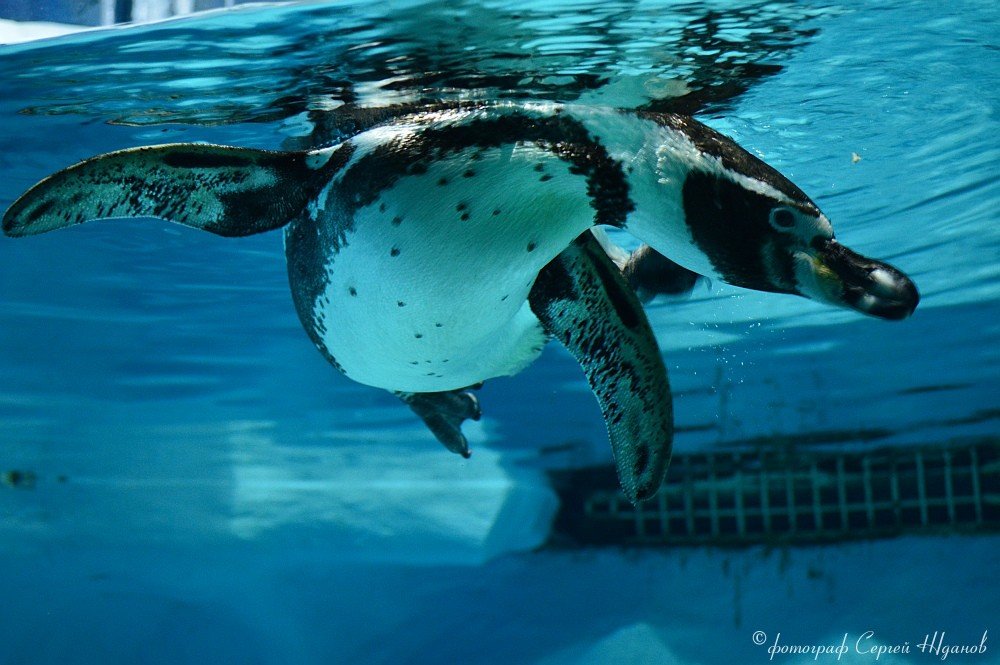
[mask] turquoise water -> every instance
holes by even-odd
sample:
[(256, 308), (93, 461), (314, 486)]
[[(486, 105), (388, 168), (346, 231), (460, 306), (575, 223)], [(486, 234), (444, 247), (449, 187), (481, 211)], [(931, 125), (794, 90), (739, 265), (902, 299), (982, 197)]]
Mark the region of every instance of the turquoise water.
[[(485, 419), (467, 428), (475, 455), (467, 462), (445, 452), (409, 411), (386, 393), (352, 384), (324, 363), (299, 327), (288, 293), (280, 233), (230, 241), (159, 221), (97, 223), (0, 245), (0, 467), (34, 473), (34, 484), (0, 488), (0, 575), (8, 600), (0, 610), (0, 662), (355, 662), (380, 663), (763, 662), (768, 657), (750, 639), (757, 629), (810, 645), (873, 629), (893, 644), (942, 629), (967, 642), (1000, 625), (994, 538), (930, 538), (774, 551), (537, 552), (556, 502), (542, 470), (608, 463), (610, 457), (599, 412), (574, 361), (554, 344), (521, 376), (489, 382), (480, 393)], [(891, 325), (800, 299), (703, 285), (685, 302), (653, 302), (648, 311), (672, 376), (680, 452), (744, 445), (906, 446), (998, 437), (1000, 318), (1000, 119), (1000, 14), (991, 1), (843, 3), (489, 2), (312, 3), (253, 8), (134, 28), (99, 31), (0, 49), (0, 209), (42, 177), (87, 156), (132, 145), (197, 140), (269, 148), (309, 144), (312, 121), (345, 103), (369, 105), (438, 99), (538, 99), (684, 110), (732, 136), (797, 182), (829, 214), (846, 245), (899, 266), (918, 282), (923, 300), (913, 319)], [(889, 662), (918, 663), (930, 657), (919, 653)], [(995, 650), (971, 662), (1000, 662)]]

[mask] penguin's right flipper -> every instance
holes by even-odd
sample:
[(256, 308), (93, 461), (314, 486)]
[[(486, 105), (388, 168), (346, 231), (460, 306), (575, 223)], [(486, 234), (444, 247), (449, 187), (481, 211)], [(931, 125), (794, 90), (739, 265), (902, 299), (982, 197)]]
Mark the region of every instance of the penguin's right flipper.
[(705, 277), (678, 264), (657, 252), (650, 245), (643, 244), (630, 254), (614, 242), (601, 227), (592, 227), (591, 232), (607, 255), (621, 271), (626, 281), (636, 294), (642, 303), (648, 303), (655, 295), (686, 296), (690, 294), (699, 280)]
[(396, 396), (409, 406), (424, 422), (439, 441), (449, 450), (466, 458), (471, 456), (467, 440), (461, 430), (462, 423), (467, 419), (478, 421), (482, 415), (477, 397), (468, 388), (445, 392), (417, 393), (395, 392)]
[(579, 362), (598, 401), (607, 426), (620, 482), (627, 498), (634, 503), (651, 498), (662, 484), (671, 455), (673, 428), (671, 395), (665, 367), (654, 335), (639, 301), (595, 236), (588, 230), (541, 270), (529, 295), (529, 305), (549, 334), (561, 342)]
[(43, 179), (12, 204), (3, 217), (3, 232), (10, 236), (33, 235), (101, 218), (155, 217), (229, 237), (250, 235), (282, 227), (296, 217), (344, 159), (343, 147), (314, 152), (282, 152), (204, 144), (171, 144), (122, 150), (87, 159)]

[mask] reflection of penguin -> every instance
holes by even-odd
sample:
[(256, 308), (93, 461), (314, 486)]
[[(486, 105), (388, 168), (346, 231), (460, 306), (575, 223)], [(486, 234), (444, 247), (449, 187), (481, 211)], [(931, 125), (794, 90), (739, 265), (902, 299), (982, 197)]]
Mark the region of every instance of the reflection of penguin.
[[(836, 242), (828, 219), (797, 186), (725, 137), (684, 116), (579, 107), (504, 104), (406, 110), (327, 149), (304, 152), (278, 152), (183, 143), (127, 150), (90, 159), (43, 180), (12, 205), (2, 223), (8, 235), (30, 235), (101, 217), (160, 217), (229, 237), (285, 228), (289, 278), (295, 307), (310, 338), (329, 361), (351, 379), (399, 393), (452, 451), (468, 454), (460, 423), (480, 413), (475, 398), (462, 388), (491, 377), (518, 373), (537, 357), (548, 338), (558, 339), (581, 363), (604, 412), (623, 489), (633, 502), (652, 496), (662, 480), (670, 452), (672, 417), (666, 372), (644, 314), (628, 282), (641, 292), (684, 290), (700, 273), (752, 289), (802, 295), (890, 320), (904, 318), (914, 310), (919, 296), (912, 282), (894, 267), (862, 257)], [(595, 225), (617, 226), (651, 245), (636, 256), (624, 279), (590, 230)]]

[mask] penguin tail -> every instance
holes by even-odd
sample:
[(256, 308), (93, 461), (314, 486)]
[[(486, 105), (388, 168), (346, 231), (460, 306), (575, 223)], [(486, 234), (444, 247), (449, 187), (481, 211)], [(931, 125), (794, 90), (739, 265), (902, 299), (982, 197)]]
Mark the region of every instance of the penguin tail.
[(160, 218), (227, 237), (245, 236), (280, 228), (294, 219), (327, 181), (332, 169), (338, 168), (337, 147), (315, 152), (283, 152), (205, 144), (170, 144), (121, 150), (87, 159), (43, 179), (15, 201), (3, 216), (2, 229), (8, 237), (34, 235), (96, 219), (145, 217)]

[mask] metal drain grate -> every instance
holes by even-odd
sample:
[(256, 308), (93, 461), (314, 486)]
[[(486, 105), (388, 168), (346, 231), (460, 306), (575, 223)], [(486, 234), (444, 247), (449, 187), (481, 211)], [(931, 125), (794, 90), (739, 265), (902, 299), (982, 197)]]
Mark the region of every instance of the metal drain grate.
[(611, 467), (556, 473), (554, 480), (563, 502), (554, 529), (553, 544), (622, 544), (735, 545), (761, 543), (816, 542), (886, 537), (910, 533), (962, 533), (1000, 530), (1000, 442), (994, 441), (936, 447), (893, 448), (852, 452), (823, 452), (767, 453), (735, 451), (674, 456), (666, 483), (657, 497), (636, 509), (620, 493)]

